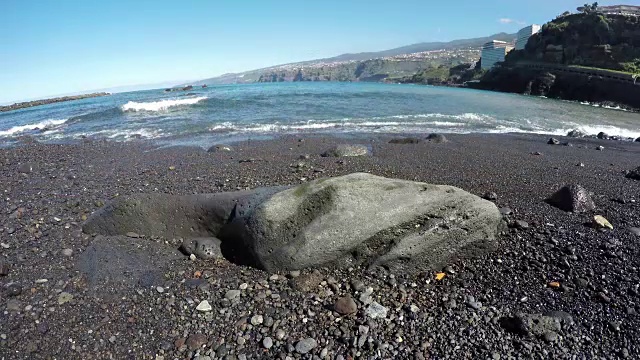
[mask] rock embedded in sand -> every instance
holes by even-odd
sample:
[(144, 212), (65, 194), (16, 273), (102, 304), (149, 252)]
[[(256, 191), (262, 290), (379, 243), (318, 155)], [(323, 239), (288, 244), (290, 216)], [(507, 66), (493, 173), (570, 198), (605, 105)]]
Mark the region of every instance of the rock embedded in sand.
[(311, 338), (307, 338), (302, 340), (301, 340), (296, 343), (295, 348), (296, 352), (300, 354), (305, 354), (317, 347), (317, 342), (315, 339)]
[(603, 132), (599, 132), (596, 137), (599, 139), (607, 139), (609, 138), (608, 134), (607, 134)]
[(341, 144), (333, 147), (324, 152), (321, 156), (324, 157), (353, 157), (369, 155), (370, 153), (368, 146), (357, 144)]
[(560, 143), (560, 141), (559, 140), (552, 137), (548, 140), (547, 144), (554, 145), (559, 145)]
[(431, 133), (433, 134), (429, 134), (426, 138), (427, 141), (435, 143), (444, 143), (448, 141), (448, 140), (444, 135), (437, 133)]
[(222, 239), (245, 251), (245, 256), (253, 265), (268, 271), (291, 270), (328, 266), (344, 267), (359, 264), (385, 267), (412, 272), (444, 265), (453, 258), (485, 252), (491, 248), (502, 223), (502, 217), (496, 205), (455, 187), (385, 178), (363, 173), (355, 173), (345, 176), (317, 180), (275, 194), (242, 217), (237, 217), (223, 229)]
[(214, 145), (210, 147), (209, 147), (207, 151), (207, 152), (211, 153), (218, 152), (231, 152), (232, 150), (232, 148), (228, 146), (224, 145)]
[(580, 185), (576, 184), (571, 184), (563, 187), (546, 200), (550, 204), (562, 210), (569, 212), (574, 212), (578, 213), (591, 211), (595, 209), (595, 204), (586, 189)]

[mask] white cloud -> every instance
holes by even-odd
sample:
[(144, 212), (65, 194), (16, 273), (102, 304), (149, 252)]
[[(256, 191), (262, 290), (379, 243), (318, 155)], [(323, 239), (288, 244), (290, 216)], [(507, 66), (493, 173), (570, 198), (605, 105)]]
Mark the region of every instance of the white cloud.
[(514, 24), (523, 25), (526, 23), (523, 21), (516, 20), (509, 18), (501, 18), (497, 21), (503, 24)]

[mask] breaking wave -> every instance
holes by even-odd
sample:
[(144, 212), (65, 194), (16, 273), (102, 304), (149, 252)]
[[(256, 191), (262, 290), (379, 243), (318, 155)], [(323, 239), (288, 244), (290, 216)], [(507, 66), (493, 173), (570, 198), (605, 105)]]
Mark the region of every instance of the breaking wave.
[(162, 111), (167, 109), (173, 107), (188, 105), (193, 105), (208, 98), (209, 97), (199, 97), (183, 99), (169, 99), (152, 102), (138, 102), (130, 101), (121, 107), (122, 111)]
[(17, 126), (15, 126), (7, 130), (0, 130), (0, 136), (9, 136), (31, 131), (49, 129), (49, 130), (60, 125), (64, 124), (67, 120), (67, 119), (58, 120), (54, 119), (48, 119), (50, 120), (45, 120), (37, 123)]

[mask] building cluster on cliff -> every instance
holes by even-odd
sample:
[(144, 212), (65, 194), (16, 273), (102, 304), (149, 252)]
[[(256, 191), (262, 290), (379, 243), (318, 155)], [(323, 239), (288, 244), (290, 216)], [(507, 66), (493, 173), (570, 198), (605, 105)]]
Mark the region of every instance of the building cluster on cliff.
[[(498, 64), (504, 61), (507, 54), (512, 50), (524, 50), (529, 38), (541, 30), (541, 25), (533, 24), (519, 30), (515, 42), (516, 43), (493, 40), (484, 44), (481, 53), (481, 68), (485, 70), (489, 70)], [(592, 5), (585, 4), (584, 6), (576, 8), (578, 12), (583, 13), (595, 12), (608, 15), (640, 16), (640, 6), (630, 5), (599, 6), (595, 3)], [(563, 17), (571, 14), (570, 12), (566, 12), (558, 17)]]

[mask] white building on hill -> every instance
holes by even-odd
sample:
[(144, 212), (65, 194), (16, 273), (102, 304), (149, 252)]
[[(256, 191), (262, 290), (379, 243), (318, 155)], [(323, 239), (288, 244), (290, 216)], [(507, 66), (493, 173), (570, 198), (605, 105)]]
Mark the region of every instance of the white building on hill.
[(511, 44), (507, 42), (495, 40), (485, 43), (482, 48), (481, 55), (481, 68), (487, 70), (492, 68), (495, 64), (499, 62), (503, 62), (507, 53), (513, 48)]
[(515, 50), (524, 50), (525, 47), (530, 37), (540, 31), (541, 26), (536, 24), (531, 25), (526, 27), (518, 31), (517, 38), (515, 46)]

